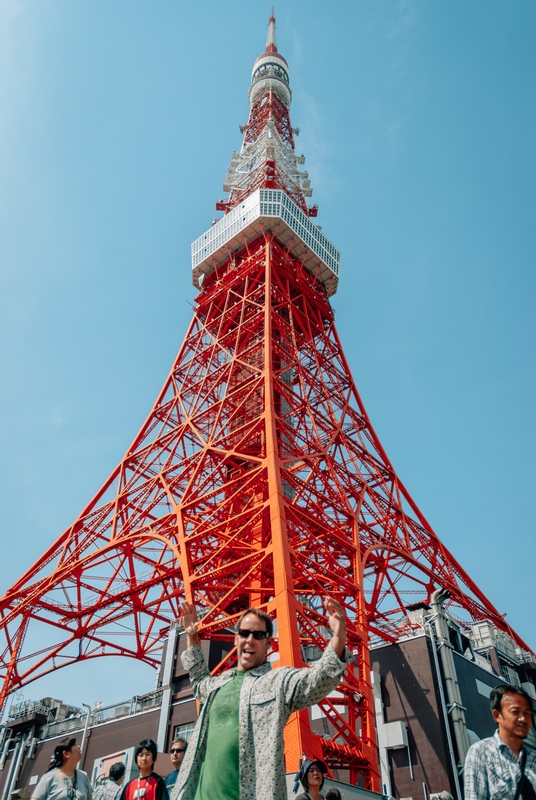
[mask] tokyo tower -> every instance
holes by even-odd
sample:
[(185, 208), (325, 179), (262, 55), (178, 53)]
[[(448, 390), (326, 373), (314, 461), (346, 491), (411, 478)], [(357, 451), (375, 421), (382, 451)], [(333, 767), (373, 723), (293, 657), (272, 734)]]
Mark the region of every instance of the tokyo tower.
[[(347, 769), (368, 788), (379, 789), (369, 652), (371, 638), (395, 642), (409, 606), (442, 588), (450, 592), (449, 612), (463, 620), (489, 620), (528, 649), (437, 537), (397, 475), (370, 422), (351, 375), (336, 329), (330, 299), (338, 288), (340, 253), (314, 221), (319, 209), (306, 203), (312, 192), (290, 119), (291, 94), (288, 62), (278, 53), (272, 12), (265, 51), (255, 60), (249, 92), (250, 111), (240, 151), (233, 152), (224, 189), (229, 196), (216, 204), (223, 216), (192, 244), (193, 283), (199, 291), (191, 323), (177, 357), (150, 414), (115, 470), (73, 523), (2, 597), (0, 604), (2, 706), (9, 694), (40, 676), (79, 661), (106, 656), (127, 656), (158, 666), (163, 644), (185, 598), (203, 611), (202, 637), (233, 641), (229, 632), (241, 611), (251, 605), (263, 607), (275, 620), (277, 664), (301, 666), (326, 647), (329, 634), (321, 600), (329, 594), (343, 602), (349, 618), (349, 641), (357, 662), (345, 673), (337, 698), (325, 698), (320, 707), (331, 724), (329, 737), (313, 734), (307, 711), (293, 716), (286, 730), (287, 771), (296, 770), (302, 752), (324, 758), (331, 768)], [(232, 665), (232, 650), (217, 670)]]

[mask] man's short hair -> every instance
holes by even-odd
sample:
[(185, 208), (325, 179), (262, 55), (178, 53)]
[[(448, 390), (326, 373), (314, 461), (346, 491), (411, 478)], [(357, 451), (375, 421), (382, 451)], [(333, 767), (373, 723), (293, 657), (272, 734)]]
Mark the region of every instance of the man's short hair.
[(264, 621), (266, 631), (271, 638), (273, 634), (273, 623), (268, 614), (262, 610), (252, 607), (243, 612), (238, 620), (236, 626), (236, 632), (240, 629), (242, 621), (246, 616), (250, 614), (255, 616), (260, 620)]
[(140, 742), (136, 748), (135, 753), (135, 761), (137, 761), (138, 756), (143, 750), (147, 750), (152, 754), (153, 758), (153, 764), (157, 758), (157, 746), (155, 742), (151, 739), (145, 739)]
[(115, 782), (125, 775), (126, 767), (124, 763), (120, 762), (117, 762), (110, 766), (109, 773), (109, 779)]
[(188, 746), (188, 742), (183, 736), (179, 735), (173, 740), (172, 745), (179, 743), (182, 743), (184, 747), (185, 752)]
[(501, 712), (501, 706), (503, 697), (507, 694), (512, 694), (522, 696), (527, 700), (531, 712), (533, 712), (533, 706), (532, 699), (526, 691), (519, 687), (506, 684), (500, 684), (491, 691), (490, 700), (491, 712), (496, 711)]

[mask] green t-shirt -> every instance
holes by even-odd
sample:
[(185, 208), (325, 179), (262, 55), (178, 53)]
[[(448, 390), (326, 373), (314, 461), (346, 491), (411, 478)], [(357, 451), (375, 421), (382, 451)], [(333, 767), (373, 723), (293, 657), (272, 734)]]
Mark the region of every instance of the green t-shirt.
[(194, 800), (240, 800), (239, 773), (239, 703), (241, 687), (246, 672), (239, 670), (231, 680), (218, 690), (210, 709), (206, 749)]

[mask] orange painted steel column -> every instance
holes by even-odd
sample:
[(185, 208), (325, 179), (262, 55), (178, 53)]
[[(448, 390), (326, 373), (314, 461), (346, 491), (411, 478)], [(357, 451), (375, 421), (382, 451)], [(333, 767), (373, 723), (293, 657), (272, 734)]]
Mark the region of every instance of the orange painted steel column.
[[(355, 598), (356, 608), (356, 627), (361, 637), (357, 655), (357, 666), (356, 671), (364, 701), (360, 705), (361, 735), (363, 754), (368, 760), (371, 768), (366, 779), (366, 788), (376, 792), (381, 792), (381, 778), (379, 769), (374, 708), (374, 700), (371, 681), (371, 665), (364, 591), (364, 576), (359, 527), (359, 519), (367, 485), (364, 483), (354, 521), (354, 533), (355, 555), (354, 573), (358, 582)], [(357, 781), (357, 774), (355, 770), (351, 770), (352, 779)]]
[[(272, 308), (272, 263), (271, 240), (267, 235), (265, 250), (265, 313), (264, 317), (265, 395), (266, 462), (274, 579), (275, 599), (269, 606), (276, 609), (279, 654), (280, 658), (277, 666), (303, 666), (296, 612), (296, 603), (284, 503), (281, 482), (281, 467), (279, 454), (273, 381)], [(285, 730), (285, 754), (287, 772), (297, 770), (302, 754), (313, 755), (313, 751), (320, 753), (310, 729), (308, 711), (303, 711), (292, 715)]]

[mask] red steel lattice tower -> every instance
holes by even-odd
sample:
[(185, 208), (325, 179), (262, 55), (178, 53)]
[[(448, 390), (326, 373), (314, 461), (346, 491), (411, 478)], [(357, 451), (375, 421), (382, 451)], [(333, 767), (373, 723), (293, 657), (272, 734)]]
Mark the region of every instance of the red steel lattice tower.
[[(191, 324), (173, 367), (149, 416), (116, 469), (81, 515), (0, 600), (2, 704), (10, 693), (45, 673), (82, 660), (112, 655), (133, 657), (157, 666), (165, 637), (184, 597), (203, 610), (202, 636), (224, 639), (241, 610), (251, 604), (262, 606), (275, 618), (279, 664), (300, 665), (329, 637), (321, 599), (328, 593), (343, 601), (349, 617), (349, 643), (357, 658), (339, 686), (340, 697), (320, 704), (333, 727), (331, 739), (313, 735), (307, 711), (294, 716), (286, 730), (287, 770), (295, 770), (302, 752), (323, 757), (331, 767), (348, 768), (354, 781), (360, 773), (367, 787), (379, 789), (368, 647), (371, 636), (393, 641), (409, 605), (443, 587), (450, 592), (450, 611), (467, 620), (487, 619), (527, 648), (439, 540), (397, 476), (372, 427), (352, 379), (337, 333), (329, 298), (337, 289), (340, 253), (311, 220), (318, 210), (305, 202), (311, 191), (307, 173), (301, 170), (289, 114), (291, 99), (288, 64), (277, 51), (273, 13), (265, 52), (255, 62), (249, 94), (250, 112), (240, 152), (234, 152), (224, 188), (230, 195), (216, 205), (224, 216), (192, 245), (193, 279), (199, 293)], [(219, 669), (231, 664), (234, 650)]]

